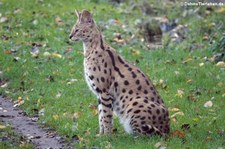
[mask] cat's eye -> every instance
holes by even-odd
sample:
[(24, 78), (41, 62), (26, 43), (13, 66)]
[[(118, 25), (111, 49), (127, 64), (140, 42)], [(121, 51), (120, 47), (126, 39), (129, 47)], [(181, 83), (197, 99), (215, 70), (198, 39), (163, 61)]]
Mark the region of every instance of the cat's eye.
[(75, 33), (79, 31), (77, 28), (75, 31)]

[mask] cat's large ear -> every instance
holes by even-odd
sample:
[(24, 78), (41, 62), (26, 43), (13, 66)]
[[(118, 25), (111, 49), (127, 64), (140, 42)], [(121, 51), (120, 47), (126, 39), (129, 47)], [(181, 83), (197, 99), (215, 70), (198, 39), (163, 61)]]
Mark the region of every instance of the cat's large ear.
[(93, 24), (94, 20), (93, 22), (92, 16), (90, 12), (86, 10), (83, 10), (81, 14), (81, 19), (80, 17), (81, 23), (90, 24), (90, 25)]
[(78, 19), (80, 18), (80, 12), (79, 11), (75, 9), (75, 13)]

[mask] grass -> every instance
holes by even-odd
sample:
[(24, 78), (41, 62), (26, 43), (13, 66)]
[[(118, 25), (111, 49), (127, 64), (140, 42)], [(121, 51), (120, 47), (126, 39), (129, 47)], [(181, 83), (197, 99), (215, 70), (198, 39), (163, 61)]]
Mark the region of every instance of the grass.
[[(134, 63), (150, 76), (163, 98), (167, 106), (171, 109), (170, 115), (181, 111), (184, 114), (171, 119), (171, 128), (172, 132), (177, 131), (180, 135), (173, 134), (165, 140), (155, 136), (150, 138), (146, 137), (135, 137), (125, 134), (117, 119), (114, 120), (117, 132), (110, 136), (98, 136), (98, 121), (96, 110), (97, 102), (96, 98), (89, 90), (85, 82), (83, 75), (83, 68), (82, 43), (76, 43), (72, 45), (68, 42), (68, 36), (71, 28), (75, 22), (74, 9), (81, 10), (85, 8), (94, 12), (94, 17), (102, 29), (107, 41), (113, 41), (113, 33), (118, 32), (122, 33), (123, 38), (129, 38), (129, 32), (124, 30), (128, 30), (135, 31), (134, 21), (142, 15), (138, 9), (133, 11), (131, 17), (128, 11), (127, 13), (128, 5), (114, 6), (106, 2), (99, 3), (91, 1), (88, 4), (81, 1), (56, 1), (50, 0), (46, 1), (24, 0), (20, 2), (13, 0), (10, 1), (2, 0), (0, 6), (0, 12), (2, 16), (6, 16), (8, 21), (0, 23), (0, 32), (1, 40), (0, 49), (0, 80), (8, 80), (8, 86), (0, 89), (0, 93), (16, 100), (20, 97), (25, 101), (21, 108), (25, 110), (30, 116), (39, 115), (39, 122), (54, 129), (69, 140), (79, 137), (79, 142), (74, 146), (77, 148), (130, 148), (134, 149), (139, 148), (153, 148), (157, 142), (162, 142), (169, 148), (213, 148), (224, 147), (225, 105), (224, 93), (225, 75), (224, 68), (217, 67), (215, 64), (209, 61), (205, 61), (204, 57), (212, 57), (214, 52), (211, 48), (216, 44), (210, 43), (210, 40), (218, 44), (219, 39), (224, 36), (224, 23), (223, 14), (214, 12), (206, 15), (206, 8), (202, 7), (201, 9), (203, 16), (200, 20), (194, 16), (182, 19), (180, 21), (189, 25), (190, 31), (186, 40), (180, 44), (172, 44), (162, 49), (148, 51), (139, 40), (123, 45), (119, 45), (113, 42), (109, 43), (125, 58)], [(170, 18), (182, 17), (180, 13), (182, 11), (180, 6), (167, 7), (163, 5), (165, 9), (159, 9)], [(31, 57), (30, 51), (33, 42), (41, 45), (38, 58)], [(116, 19), (120, 21), (121, 25), (110, 25), (107, 21), (111, 19)], [(214, 105), (210, 108), (205, 108), (204, 105), (210, 99)], [(195, 44), (202, 46), (191, 51), (189, 47)], [(189, 125), (190, 129), (181, 130), (181, 127), (185, 124)], [(210, 39), (208, 40), (202, 40), (206, 33)], [(63, 53), (70, 48), (74, 50), (69, 53)], [(46, 52), (57, 54), (50, 56), (46, 56)], [(210, 27), (209, 23), (215, 23), (214, 27)], [(125, 29), (122, 28), (123, 23), (127, 25)], [(56, 19), (57, 17), (61, 19), (62, 23)], [(3, 36), (8, 37), (8, 39), (3, 39)], [(40, 110), (45, 113), (40, 115)], [(170, 9), (173, 9), (170, 17)], [(199, 63), (205, 63), (201, 67)], [(219, 35), (214, 36), (215, 32)], [(189, 60), (188, 62), (184, 63), (185, 60)], [(12, 53), (8, 51), (16, 51)], [(0, 145), (5, 144), (1, 142)]]
[(1, 149), (7, 149), (12, 148), (14, 149), (20, 147), (18, 148), (25, 149), (30, 149), (34, 148), (33, 144), (30, 144), (27, 140), (27, 139), (22, 136), (21, 135), (14, 132), (13, 128), (9, 125), (5, 125), (4, 123), (0, 122), (0, 127), (1, 125), (0, 132), (0, 137), (1, 141), (0, 146)]

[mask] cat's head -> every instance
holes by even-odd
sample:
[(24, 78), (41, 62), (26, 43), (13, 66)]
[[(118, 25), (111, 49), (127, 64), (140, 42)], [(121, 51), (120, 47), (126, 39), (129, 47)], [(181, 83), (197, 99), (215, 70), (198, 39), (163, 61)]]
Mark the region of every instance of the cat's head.
[(84, 41), (89, 39), (93, 30), (94, 25), (95, 27), (94, 19), (93, 21), (92, 16), (90, 12), (86, 10), (84, 10), (81, 12), (75, 11), (77, 16), (77, 20), (70, 33), (69, 38), (73, 41), (80, 41), (78, 40)]

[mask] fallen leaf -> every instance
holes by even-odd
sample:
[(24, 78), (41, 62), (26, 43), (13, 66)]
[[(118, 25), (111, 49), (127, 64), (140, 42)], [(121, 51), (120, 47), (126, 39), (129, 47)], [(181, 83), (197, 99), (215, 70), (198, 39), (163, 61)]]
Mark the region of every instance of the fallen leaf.
[(166, 89), (167, 87), (167, 82), (161, 79), (159, 81), (159, 86), (160, 84), (161, 88)]
[(2, 82), (0, 79), (0, 86), (1, 88), (5, 88), (9, 85), (8, 84), (7, 82), (3, 80)]
[(197, 99), (196, 95), (190, 94), (192, 95), (190, 95), (186, 98), (191, 101), (196, 102), (197, 100)]
[(215, 65), (222, 68), (225, 68), (225, 62), (221, 61), (220, 61)]
[(185, 82), (188, 83), (192, 83), (192, 79), (189, 79)]
[(55, 19), (55, 21), (58, 26), (62, 26), (64, 24), (62, 20), (58, 15)]
[(208, 40), (209, 38), (207, 35), (203, 36), (202, 40), (203, 39), (204, 40)]
[[(19, 146), (21, 148), (29, 148), (29, 143), (22, 142)], [(27, 139), (31, 139), (33, 138), (29, 138)]]
[(221, 96), (224, 97), (225, 97), (225, 93)]
[(39, 109), (38, 115), (40, 116), (44, 116), (45, 112), (45, 109), (43, 107), (40, 111)]
[(94, 116), (98, 115), (98, 110), (97, 105), (91, 103), (89, 106), (89, 108), (90, 108), (92, 113)]
[(18, 101), (24, 100), (23, 99), (20, 95), (18, 98)]
[(44, 52), (43, 55), (45, 57), (50, 57), (51, 55), (52, 54), (48, 52)]
[(37, 25), (38, 23), (38, 19), (37, 21), (36, 19), (32, 21), (33, 26), (34, 25)]
[(4, 125), (0, 125), (0, 129), (5, 129), (7, 127)]
[(185, 138), (185, 133), (182, 131), (177, 130), (171, 133), (172, 138), (173, 137)]
[(181, 110), (177, 108), (176, 108), (169, 108), (168, 110), (172, 112), (177, 112)]
[(156, 147), (154, 148), (161, 149), (166, 149), (166, 144), (163, 142), (157, 142), (154, 146)]
[(225, 13), (225, 7), (221, 7), (221, 8), (216, 10), (215, 12), (220, 13)]
[(200, 120), (200, 118), (193, 118), (192, 120), (195, 122), (199, 122)]
[(15, 9), (13, 13), (16, 14), (20, 13), (21, 11), (22, 13), (22, 10), (18, 8), (16, 9)]
[(13, 107), (16, 107), (21, 105), (24, 104), (24, 101), (22, 97), (20, 96), (19, 95), (18, 100), (14, 101), (14, 103)]
[(119, 44), (124, 44), (125, 42), (125, 40), (124, 39), (114, 38), (113, 41)]
[(90, 135), (91, 133), (90, 128), (89, 128), (85, 131), (85, 135)]
[(103, 148), (106, 149), (111, 149), (112, 147), (111, 143), (109, 142), (107, 142), (107, 145)]
[(76, 79), (69, 79), (71, 80), (67, 80), (69, 81), (65, 84), (69, 85), (74, 84), (72, 83), (79, 81)]
[(223, 87), (223, 83), (221, 82), (220, 81), (217, 85), (217, 86), (222, 87)]
[(57, 53), (52, 53), (51, 56), (54, 57), (58, 58), (62, 58), (62, 55)]
[(213, 106), (213, 102), (210, 100), (208, 101), (204, 104), (205, 109), (206, 108), (209, 108)]
[(171, 117), (173, 118), (169, 118), (174, 122), (178, 121), (177, 120), (177, 118), (175, 117)]
[(177, 92), (178, 93), (174, 96), (177, 96), (181, 98), (183, 97), (184, 91), (180, 89), (178, 89)]
[(132, 55), (137, 56), (141, 55), (140, 54), (140, 51), (135, 49), (133, 49), (132, 51), (131, 49)]
[(182, 112), (178, 112), (174, 113), (172, 116), (171, 114), (171, 118), (173, 118), (177, 116), (177, 115), (184, 116), (184, 113)]
[(122, 22), (118, 19), (116, 19), (114, 20), (115, 24), (120, 25), (121, 23)]
[(56, 98), (60, 98), (62, 94), (59, 90), (56, 95)]
[(174, 71), (175, 75), (179, 75), (181, 73), (178, 71)]
[(11, 54), (13, 52), (10, 50), (4, 50), (4, 53), (7, 54)]
[(81, 115), (81, 113), (79, 112), (75, 112), (73, 115), (73, 121), (76, 122), (76, 121)]
[(164, 63), (167, 64), (176, 64), (176, 62), (173, 58), (172, 60), (168, 60)]
[(55, 121), (59, 119), (59, 115), (58, 114), (54, 114), (56, 115), (53, 115), (53, 118)]
[(0, 23), (4, 23), (4, 22), (8, 21), (8, 17), (3, 16), (3, 17), (0, 18)]
[(200, 63), (199, 65), (200, 67), (204, 66), (204, 63)]
[(62, 58), (62, 55), (61, 55), (57, 53), (52, 53), (51, 56), (54, 57), (58, 58)]
[(64, 51), (64, 54), (69, 53), (74, 50), (70, 47), (68, 48)]
[(187, 59), (181, 62), (184, 64), (185, 64), (193, 60), (192, 58), (189, 58)]

